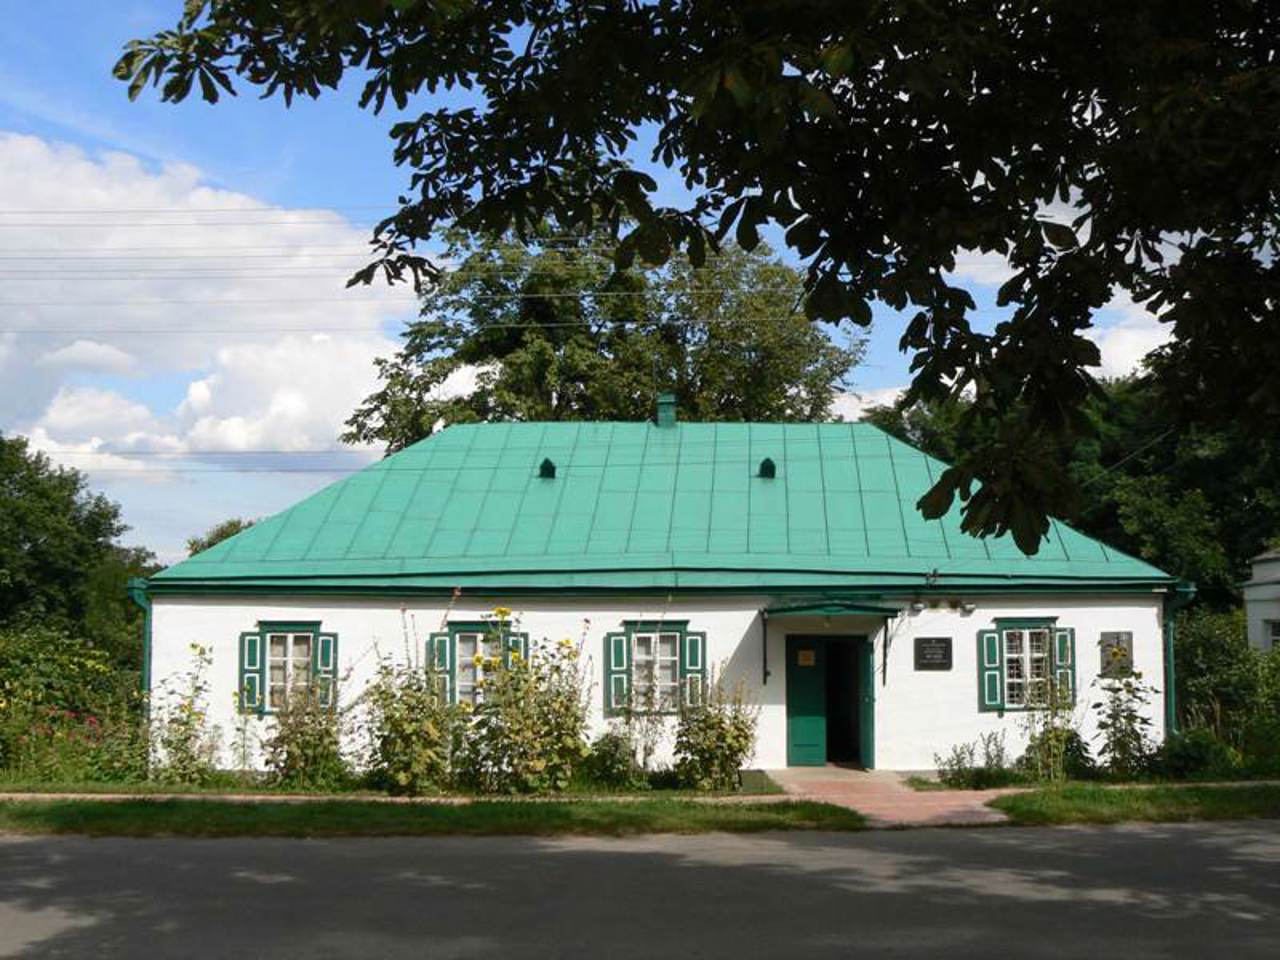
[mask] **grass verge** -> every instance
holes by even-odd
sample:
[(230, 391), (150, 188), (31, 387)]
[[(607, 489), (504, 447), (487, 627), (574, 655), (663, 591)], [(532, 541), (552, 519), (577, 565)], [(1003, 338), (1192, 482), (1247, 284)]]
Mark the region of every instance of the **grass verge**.
[(1025, 825), (1101, 824), (1131, 821), (1166, 822), (1263, 818), (1280, 818), (1280, 785), (1220, 786), (1161, 786), (1109, 787), (1098, 785), (1070, 784), (1059, 788), (1049, 788), (1007, 795), (991, 801), (989, 805), (1006, 813), (1014, 823)]
[(750, 832), (773, 830), (856, 830), (865, 827), (865, 819), (855, 812), (827, 804), (804, 802), (747, 803), (701, 803), (688, 800), (648, 798), (626, 802), (592, 801), (487, 801), (456, 806), (372, 803), (340, 800), (293, 804), (138, 799), (107, 802), (94, 800), (10, 801), (0, 803), (0, 832), (31, 834), (81, 834), (93, 836), (178, 836), (201, 837), (263, 836), (292, 837), (478, 835), (525, 835)]

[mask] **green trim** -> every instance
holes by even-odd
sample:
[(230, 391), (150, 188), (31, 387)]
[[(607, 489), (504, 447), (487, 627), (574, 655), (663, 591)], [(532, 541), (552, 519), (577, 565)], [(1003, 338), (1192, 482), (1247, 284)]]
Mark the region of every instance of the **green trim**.
[(143, 708), (149, 712), (149, 697), (151, 690), (152, 671), (151, 667), (152, 653), (152, 604), (148, 591), (148, 581), (144, 578), (136, 577), (129, 580), (126, 588), (129, 598), (143, 610), (143, 648), (140, 684), (147, 701)]
[(650, 620), (625, 620), (621, 621), (624, 627), (631, 631), (674, 630), (686, 630), (689, 623), (689, 619), (672, 620), (662, 619)]
[(270, 631), (279, 632), (295, 631), (300, 632), (318, 632), (322, 626), (322, 621), (285, 621), (257, 620), (258, 631), (266, 632)]
[(1046, 617), (992, 618), (997, 630), (1026, 628), (1030, 629), (1039, 628), (1046, 628), (1051, 629), (1057, 625), (1058, 616)]
[(867, 615), (894, 618), (903, 614), (900, 608), (873, 605), (864, 599), (817, 598), (808, 602), (799, 602), (769, 606), (765, 609), (770, 616), (792, 616), (815, 615), (831, 616), (840, 615)]

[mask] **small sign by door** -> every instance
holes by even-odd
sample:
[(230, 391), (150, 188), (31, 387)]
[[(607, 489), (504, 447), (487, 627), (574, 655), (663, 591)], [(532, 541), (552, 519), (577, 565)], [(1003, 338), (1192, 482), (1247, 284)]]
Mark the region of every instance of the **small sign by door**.
[(810, 648), (797, 649), (796, 665), (803, 667), (812, 667), (816, 665), (816, 653), (814, 649)]
[(914, 668), (918, 671), (948, 671), (952, 669), (952, 637), (917, 637), (914, 641)]

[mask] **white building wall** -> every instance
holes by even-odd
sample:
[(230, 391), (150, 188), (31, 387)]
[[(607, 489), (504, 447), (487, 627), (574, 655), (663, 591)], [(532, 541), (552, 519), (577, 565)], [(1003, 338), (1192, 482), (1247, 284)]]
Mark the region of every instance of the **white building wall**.
[[(192, 643), (211, 650), (209, 712), (221, 735), (223, 765), (238, 766), (242, 755), (232, 749), (237, 740), (247, 741), (249, 765), (261, 765), (258, 744), (272, 721), (236, 713), (239, 633), (255, 629), (258, 621), (321, 621), (323, 630), (338, 633), (341, 702), (350, 703), (373, 676), (379, 657), (422, 657), (426, 638), (447, 620), (474, 621), (492, 613), (495, 606), (511, 607), (519, 630), (528, 632), (532, 646), (569, 637), (580, 644), (589, 687), (592, 736), (608, 728), (602, 702), (603, 636), (626, 620), (689, 620), (690, 629), (706, 632), (708, 663), (730, 683), (742, 681), (761, 709), (753, 767), (774, 768), (786, 766), (786, 634), (871, 635), (875, 644), (876, 767), (909, 771), (934, 767), (933, 756), (989, 731), (1004, 730), (1011, 754), (1020, 753), (1025, 741), (1019, 716), (977, 712), (977, 632), (998, 617), (1057, 616), (1059, 625), (1076, 629), (1078, 712), (1083, 734), (1091, 739), (1097, 732), (1089, 706), (1097, 689), (1089, 688), (1100, 668), (1099, 636), (1102, 631), (1132, 631), (1135, 667), (1163, 690), (1161, 595), (1150, 594), (1137, 597), (978, 599), (978, 610), (969, 614), (944, 606), (903, 614), (888, 623), (868, 617), (799, 618), (774, 616), (768, 624), (768, 681), (764, 682), (763, 623), (758, 611), (771, 601), (759, 596), (673, 600), (520, 600), (499, 596), (458, 600), (407, 600), (403, 603), (353, 598), (155, 598), (153, 606), (152, 687), (159, 710), (192, 665)], [(954, 664), (950, 672), (913, 671), (914, 636), (952, 636)], [(1163, 710), (1158, 697), (1150, 706), (1154, 736), (1163, 736)], [(658, 759), (670, 760), (670, 736)]]

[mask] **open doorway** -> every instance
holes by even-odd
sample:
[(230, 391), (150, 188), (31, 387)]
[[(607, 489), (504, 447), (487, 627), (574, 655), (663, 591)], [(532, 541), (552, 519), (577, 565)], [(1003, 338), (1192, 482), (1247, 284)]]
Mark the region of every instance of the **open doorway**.
[(863, 766), (859, 692), (862, 688), (860, 642), (851, 638), (831, 638), (828, 642), (828, 651), (826, 677), (827, 723), (827, 760), (832, 763)]

